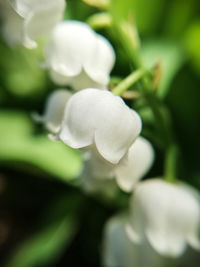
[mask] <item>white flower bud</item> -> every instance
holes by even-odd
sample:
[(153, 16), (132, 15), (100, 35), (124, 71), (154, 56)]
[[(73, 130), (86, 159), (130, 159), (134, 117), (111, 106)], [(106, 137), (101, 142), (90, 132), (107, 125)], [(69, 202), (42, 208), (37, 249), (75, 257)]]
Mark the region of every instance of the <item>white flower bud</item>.
[(84, 161), (85, 165), (84, 170), (82, 176), (82, 182), (84, 186), (92, 191), (92, 187), (96, 191), (98, 191), (98, 188), (103, 189), (105, 186), (105, 191), (112, 178), (116, 178), (117, 183), (120, 188), (125, 191), (128, 192), (132, 191), (135, 185), (149, 170), (152, 165), (154, 158), (154, 151), (152, 145), (146, 139), (142, 137), (138, 137), (134, 143), (132, 144), (127, 153), (119, 162), (118, 164), (112, 164), (104, 159), (98, 152), (94, 147), (90, 148), (87, 152), (87, 157)]
[(8, 0), (0, 0), (0, 15), (2, 19), (3, 23), (2, 29), (4, 38), (9, 45), (21, 44), (28, 48), (35, 48), (37, 45), (35, 38), (43, 36), (50, 33), (50, 32), (57, 22), (59, 22), (62, 18), (65, 6), (65, 0)]
[(62, 121), (64, 114), (65, 107), (67, 102), (71, 96), (72, 94), (68, 91), (63, 89), (62, 91), (61, 89), (54, 92), (48, 97), (47, 102), (45, 108), (44, 115), (40, 115), (36, 113), (33, 113), (33, 118), (38, 122), (44, 123), (45, 127), (51, 132), (53, 133), (57, 133), (60, 129)]
[(63, 118), (61, 129), (58, 136), (63, 142), (73, 148), (83, 148), (95, 144), (98, 151), (103, 158), (111, 163), (115, 164), (119, 162), (121, 158), (125, 155), (132, 144), (140, 133), (142, 124), (138, 114), (127, 106), (120, 97), (113, 95), (110, 91), (88, 88), (77, 93), (72, 96), (67, 103), (65, 110), (64, 119)]
[(139, 251), (137, 245), (137, 243), (135, 247), (133, 244), (129, 239), (126, 234), (125, 228), (126, 222), (126, 217), (124, 216), (116, 216), (112, 218), (106, 223), (106, 224), (104, 232), (103, 247), (103, 266), (108, 267), (144, 267), (139, 265), (138, 259), (139, 255)]
[(183, 184), (171, 184), (159, 179), (151, 179), (153, 180), (148, 180), (137, 185), (131, 203), (131, 213), (130, 222), (127, 227), (127, 229), (129, 236), (134, 242), (141, 243), (146, 238), (157, 252), (164, 256), (177, 257), (181, 255), (185, 250), (187, 244), (196, 249), (200, 250), (200, 241), (198, 235), (200, 224), (200, 201), (198, 193), (194, 190)]
[(154, 159), (154, 151), (152, 146), (150, 142), (144, 138), (142, 137), (138, 137), (134, 143), (132, 145), (128, 151), (126, 155), (115, 168), (115, 173), (117, 182), (120, 188), (125, 191), (128, 192), (132, 191), (135, 185), (141, 178), (145, 176), (150, 169), (153, 163)]
[(71, 86), (76, 90), (92, 87), (96, 88), (105, 89), (105, 88), (109, 81), (109, 74), (114, 64), (115, 58), (114, 50), (108, 41), (102, 36), (96, 33), (85, 23), (77, 21), (65, 21), (57, 24), (53, 31), (52, 35), (46, 48), (46, 66), (50, 71), (51, 78), (57, 85), (67, 85)]
[(171, 259), (163, 256), (157, 253), (150, 245), (147, 240), (143, 240), (143, 242), (139, 244), (135, 242), (130, 241), (127, 235), (126, 230), (127, 217), (126, 214), (121, 214), (111, 218), (107, 223), (104, 231), (103, 248), (103, 262), (105, 267), (170, 267), (181, 267), (179, 260), (175, 259)]

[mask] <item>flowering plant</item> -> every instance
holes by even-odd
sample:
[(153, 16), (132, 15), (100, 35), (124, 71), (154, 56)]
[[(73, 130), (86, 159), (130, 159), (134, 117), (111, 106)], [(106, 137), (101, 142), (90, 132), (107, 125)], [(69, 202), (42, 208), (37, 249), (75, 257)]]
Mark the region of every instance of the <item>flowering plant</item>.
[(189, 5), (178, 0), (173, 1), (143, 0), (60, 0), (56, 1), (44, 0), (0, 0), (0, 50), (1, 54), (0, 63), (1, 70), (0, 79), (0, 196), (2, 200), (0, 210), (0, 265), (7, 267), (54, 266), (151, 267), (198, 267), (200, 258), (200, 239), (199, 148), (199, 53), (199, 21), (198, 6), (195, 0)]

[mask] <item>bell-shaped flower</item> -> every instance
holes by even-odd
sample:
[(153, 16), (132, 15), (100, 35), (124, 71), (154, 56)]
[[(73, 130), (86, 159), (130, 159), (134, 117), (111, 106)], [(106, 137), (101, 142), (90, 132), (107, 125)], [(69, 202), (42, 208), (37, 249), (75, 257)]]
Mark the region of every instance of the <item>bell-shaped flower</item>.
[(37, 45), (35, 38), (45, 36), (50, 33), (55, 24), (59, 22), (62, 18), (65, 6), (65, 0), (8, 0), (0, 0), (0, 16), (2, 19), (3, 24), (2, 29), (4, 38), (9, 45), (21, 44), (28, 48), (35, 48)]
[(136, 140), (132, 145), (125, 156), (120, 162), (120, 163), (116, 165), (115, 170), (115, 172), (116, 180), (120, 188), (125, 191), (128, 192), (132, 191), (135, 185), (141, 178), (145, 176), (150, 169), (153, 163), (154, 159), (154, 151), (152, 146), (150, 142), (144, 138), (140, 136)]
[(104, 90), (109, 81), (109, 75), (115, 60), (115, 53), (110, 43), (102, 36), (96, 33), (85, 23), (77, 21), (64, 21), (57, 24), (53, 31), (46, 48), (46, 66), (50, 71), (51, 78), (57, 85), (67, 85), (73, 87), (73, 89), (78, 90), (92, 87), (102, 89)]
[(103, 250), (102, 255), (104, 267), (169, 267), (167, 266), (174, 267), (178, 267), (177, 263), (173, 260), (165, 258), (158, 254), (150, 245), (146, 240), (139, 244), (131, 241), (130, 240), (127, 234), (126, 229), (127, 218), (126, 214), (121, 214), (111, 218), (106, 224), (104, 232), (103, 241)]
[(102, 249), (102, 261), (104, 267), (170, 267), (198, 267), (199, 265), (200, 255), (195, 255), (189, 249), (182, 257), (176, 258), (172, 258), (161, 255), (149, 244), (148, 240), (144, 240), (140, 243), (134, 242), (130, 240), (127, 234), (126, 227), (128, 216), (125, 214), (120, 214), (113, 217), (106, 223), (104, 231)]
[(61, 89), (54, 92), (48, 97), (47, 102), (45, 108), (44, 115), (40, 115), (36, 113), (33, 113), (33, 119), (38, 122), (42, 123), (45, 125), (46, 129), (53, 133), (57, 133), (60, 129), (62, 121), (64, 114), (65, 107), (67, 102), (71, 96), (72, 95), (69, 91), (62, 89)]
[(103, 266), (106, 267), (142, 267), (144, 266), (140, 266), (138, 261), (139, 253), (137, 245), (137, 243), (135, 247), (133, 244), (129, 239), (126, 233), (125, 229), (126, 221), (126, 217), (122, 215), (120, 217), (119, 215), (112, 218), (106, 223), (104, 231), (102, 249), (102, 258)]
[(132, 144), (140, 133), (142, 124), (138, 113), (128, 107), (120, 97), (114, 95), (110, 92), (106, 90), (102, 90), (91, 88), (82, 90), (73, 95), (68, 101), (66, 106), (61, 128), (58, 134), (58, 138), (71, 147), (78, 149), (88, 147), (92, 145), (95, 145), (98, 151), (103, 158), (111, 163), (115, 164), (119, 162), (121, 158), (125, 155)]
[(200, 201), (199, 194), (193, 189), (183, 184), (172, 184), (159, 179), (152, 179), (141, 183), (136, 186), (133, 197), (131, 202), (130, 221), (127, 225), (127, 231), (130, 238), (133, 242), (140, 243), (146, 238), (155, 250), (162, 255), (172, 257), (179, 257), (185, 250), (187, 244), (196, 249), (200, 249), (199, 231), (200, 225)]
[(110, 184), (112, 179), (115, 178), (118, 185), (121, 189), (127, 192), (132, 191), (135, 185), (149, 170), (152, 165), (154, 158), (154, 151), (152, 146), (149, 141), (142, 137), (138, 137), (134, 143), (133, 143), (124, 157), (120, 160), (118, 164), (113, 164), (107, 161), (98, 153), (97, 149), (93, 148), (86, 152), (87, 157), (84, 157), (84, 169), (82, 175), (82, 183), (86, 190), (91, 191), (97, 191), (106, 188)]

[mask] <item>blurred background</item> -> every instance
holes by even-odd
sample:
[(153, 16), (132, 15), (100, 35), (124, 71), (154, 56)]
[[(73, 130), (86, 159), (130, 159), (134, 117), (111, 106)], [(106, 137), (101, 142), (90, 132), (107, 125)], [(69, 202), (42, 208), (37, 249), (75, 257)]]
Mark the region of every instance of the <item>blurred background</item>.
[[(112, 201), (101, 196), (89, 196), (84, 193), (79, 186), (77, 180), (82, 168), (81, 155), (63, 144), (50, 141), (44, 128), (35, 124), (31, 117), (31, 112), (36, 111), (42, 113), (46, 97), (58, 87), (51, 82), (46, 71), (38, 67), (43, 60), (43, 49), (42, 45), (35, 50), (27, 50), (22, 47), (8, 47), (0, 36), (0, 206), (0, 266), (16, 267), (75, 266), (97, 267), (101, 265), (100, 255), (102, 234), (104, 223), (109, 217), (127, 206), (128, 198), (127, 194), (120, 192)], [(141, 41), (141, 55), (146, 65), (151, 64), (157, 60), (162, 65), (160, 96), (171, 111), (174, 130), (181, 149), (180, 160), (178, 164), (179, 178), (200, 189), (200, 165), (199, 161), (200, 141), (200, 49), (200, 5), (199, 0), (132, 0), (135, 21)], [(129, 59), (120, 44), (119, 37), (114, 35), (108, 30), (100, 29), (99, 32), (107, 37), (111, 41), (116, 51), (117, 59), (112, 75), (122, 78), (127, 76), (131, 71)], [(64, 19), (73, 19), (85, 21), (100, 10), (80, 0), (68, 0)], [(156, 161), (152, 170), (148, 177), (153, 177), (162, 175), (163, 155), (152, 139), (156, 152)], [(148, 117), (144, 111), (140, 111), (144, 119), (144, 131), (149, 128)], [(126, 1), (122, 1), (121, 5), (126, 5)]]

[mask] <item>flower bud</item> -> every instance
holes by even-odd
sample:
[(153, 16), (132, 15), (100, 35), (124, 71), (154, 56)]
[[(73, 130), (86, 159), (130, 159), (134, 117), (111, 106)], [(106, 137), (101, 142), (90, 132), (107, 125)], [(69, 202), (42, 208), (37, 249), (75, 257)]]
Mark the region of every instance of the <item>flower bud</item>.
[(28, 48), (34, 48), (38, 45), (34, 39), (46, 35), (50, 32), (57, 22), (59, 22), (62, 18), (65, 6), (65, 0), (8, 0), (0, 0), (0, 16), (3, 22), (3, 28), (2, 26), (3, 35), (6, 41), (10, 45), (21, 44)]
[(46, 66), (50, 71), (51, 78), (57, 85), (67, 85), (73, 87), (73, 89), (78, 90), (91, 87), (105, 89), (109, 81), (109, 74), (114, 64), (115, 58), (114, 50), (108, 41), (102, 36), (96, 33), (85, 23), (77, 21), (64, 21), (57, 24), (57, 25), (54, 29), (46, 48)]
[(87, 154), (87, 157), (84, 157), (84, 169), (82, 175), (82, 183), (85, 188), (89, 188), (89, 191), (95, 191), (102, 190), (106, 191), (106, 188), (111, 184), (111, 180), (115, 178), (118, 185), (121, 189), (127, 192), (131, 192), (136, 184), (149, 170), (153, 163), (154, 157), (154, 151), (152, 146), (149, 141), (142, 137), (138, 137), (134, 143), (133, 143), (124, 157), (120, 160), (118, 164), (113, 164), (104, 159), (98, 152), (96, 148), (94, 147), (89, 148), (85, 155)]
[(52, 133), (57, 133), (60, 129), (62, 121), (64, 114), (65, 107), (67, 102), (71, 96), (72, 94), (68, 91), (63, 89), (59, 89), (54, 92), (48, 97), (47, 102), (45, 108), (44, 115), (40, 115), (36, 113), (33, 113), (33, 119), (36, 121), (44, 124), (47, 130), (48, 130)]
[(159, 179), (151, 179), (153, 180), (148, 180), (137, 185), (134, 192), (131, 203), (131, 211), (130, 222), (127, 227), (127, 229), (129, 236), (134, 242), (141, 243), (146, 238), (154, 249), (163, 256), (177, 257), (181, 255), (185, 250), (187, 244), (189, 244), (192, 248), (200, 250), (200, 242), (198, 234), (200, 223), (200, 203), (199, 194), (194, 190), (183, 184), (171, 184)]
[(110, 91), (88, 88), (77, 93), (72, 96), (67, 103), (64, 116), (58, 137), (66, 144), (73, 148), (84, 148), (94, 144), (102, 157), (106, 160), (113, 164), (118, 163), (123, 156), (124, 156), (139, 134), (142, 126), (141, 120), (138, 114), (127, 106), (120, 97), (113, 95)]

